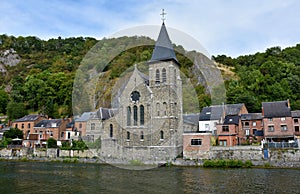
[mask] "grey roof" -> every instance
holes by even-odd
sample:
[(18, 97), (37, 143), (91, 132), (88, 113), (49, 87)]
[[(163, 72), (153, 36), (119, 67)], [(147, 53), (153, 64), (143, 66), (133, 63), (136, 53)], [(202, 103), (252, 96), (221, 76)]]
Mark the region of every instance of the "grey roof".
[(224, 123), (225, 124), (233, 124), (238, 125), (239, 123), (239, 116), (235, 115), (236, 116), (228, 115), (230, 116), (225, 116)]
[(241, 114), (241, 120), (261, 120), (262, 118), (262, 113), (250, 113), (246, 114)]
[(290, 117), (291, 115), (291, 111), (289, 106), (289, 102), (287, 101), (277, 101), (273, 102), (263, 102), (262, 105), (264, 117), (268, 118), (273, 117)]
[(32, 115), (27, 115), (23, 117), (16, 120), (14, 121), (17, 122), (21, 122), (34, 121), (38, 119), (40, 115), (36, 114), (30, 114)]
[(98, 111), (97, 110), (98, 118), (104, 120), (105, 120), (110, 118), (114, 116), (114, 111), (112, 109), (104, 108), (100, 107)]
[(294, 110), (296, 111), (291, 111), (291, 114), (293, 118), (300, 118), (300, 110)]
[(198, 125), (199, 118), (199, 114), (185, 114), (184, 113), (183, 118), (184, 123)]
[(61, 119), (53, 119), (49, 120), (43, 120), (36, 124), (34, 127), (41, 127), (45, 128), (58, 127), (61, 125), (62, 121)]
[(227, 104), (225, 105), (226, 115), (238, 115), (241, 110), (241, 108), (242, 108), (244, 104)]
[(216, 105), (208, 107), (204, 107), (201, 112), (200, 114), (199, 121), (212, 120), (220, 120), (223, 115), (223, 112), (225, 112), (225, 116), (228, 115), (239, 115), (239, 113), (244, 104), (227, 104), (225, 105)]
[(157, 40), (155, 46), (150, 62), (168, 60), (173, 60), (177, 62), (178, 63), (173, 47), (168, 34), (164, 22), (161, 27), (159, 35)]
[(94, 113), (92, 112), (84, 112), (79, 118), (75, 119), (75, 122), (85, 122), (89, 120), (91, 115)]
[(199, 121), (213, 120), (217, 120), (221, 119), (221, 118), (223, 114), (223, 107), (221, 106), (212, 106), (208, 107), (204, 107), (201, 112), (200, 114)]

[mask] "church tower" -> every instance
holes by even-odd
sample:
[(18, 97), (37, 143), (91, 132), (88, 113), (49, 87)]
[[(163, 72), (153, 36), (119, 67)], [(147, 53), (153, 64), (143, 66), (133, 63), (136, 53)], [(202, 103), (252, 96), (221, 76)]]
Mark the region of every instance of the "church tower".
[(160, 136), (160, 140), (164, 139), (159, 145), (170, 146), (174, 148), (172, 155), (180, 154), (181, 151), (182, 141), (182, 82), (180, 76), (180, 65), (177, 59), (164, 22), (163, 21), (160, 31), (151, 59), (148, 63), (149, 65), (149, 86), (153, 93), (152, 104), (152, 130), (159, 130)]

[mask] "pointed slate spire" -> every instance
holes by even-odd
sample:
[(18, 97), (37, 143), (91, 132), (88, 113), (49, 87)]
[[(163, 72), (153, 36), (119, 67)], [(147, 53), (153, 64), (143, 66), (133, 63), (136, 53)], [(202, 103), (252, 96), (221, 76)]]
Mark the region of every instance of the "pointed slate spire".
[(155, 46), (150, 62), (159, 61), (171, 60), (175, 60), (178, 63), (173, 47), (166, 29), (164, 22), (163, 21), (162, 25), (158, 38), (156, 42)]

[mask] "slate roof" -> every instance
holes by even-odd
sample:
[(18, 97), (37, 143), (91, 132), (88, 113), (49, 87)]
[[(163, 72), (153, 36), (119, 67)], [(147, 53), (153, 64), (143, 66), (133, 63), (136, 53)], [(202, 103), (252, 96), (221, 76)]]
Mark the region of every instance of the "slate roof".
[(235, 115), (234, 116), (230, 115), (229, 116), (225, 116), (224, 123), (224, 124), (228, 125), (229, 124), (233, 124), (238, 125), (239, 123), (239, 116)]
[(241, 120), (261, 120), (262, 118), (262, 113), (250, 113), (246, 114), (241, 114)]
[(264, 115), (263, 116), (267, 118), (276, 117), (290, 117), (291, 115), (291, 110), (289, 106), (288, 105), (288, 101), (276, 101), (274, 102), (263, 102), (262, 105)]
[(296, 111), (291, 111), (291, 114), (293, 118), (300, 118), (300, 110), (294, 110)]
[(238, 115), (242, 108), (244, 104), (228, 104), (224, 105), (216, 105), (208, 107), (204, 107), (201, 112), (200, 114), (199, 121), (214, 120), (220, 120), (223, 115), (224, 110), (225, 111), (225, 115)]
[(198, 125), (199, 118), (199, 114), (185, 114), (184, 116), (183, 114), (183, 119), (184, 123), (196, 125)]
[(221, 106), (211, 106), (209, 107), (204, 107), (202, 110), (200, 114), (199, 121), (216, 120), (222, 119), (221, 118), (223, 114), (223, 107)]
[(108, 119), (114, 116), (114, 111), (112, 109), (104, 108), (100, 107), (98, 111), (98, 118), (104, 120)]
[(34, 127), (48, 128), (55, 127), (59, 127), (61, 125), (62, 121), (61, 119), (53, 119), (49, 120), (43, 120), (36, 124)]
[(93, 115), (93, 112), (84, 112), (79, 118), (75, 119), (75, 122), (85, 122), (89, 120), (92, 113)]
[(169, 60), (173, 60), (177, 62), (178, 63), (173, 47), (168, 34), (164, 22), (161, 27), (159, 35), (157, 40), (155, 46), (150, 62), (159, 61)]
[(40, 115), (36, 114), (30, 114), (32, 115), (27, 115), (23, 117), (16, 120), (14, 121), (17, 122), (23, 122), (34, 121), (38, 119)]

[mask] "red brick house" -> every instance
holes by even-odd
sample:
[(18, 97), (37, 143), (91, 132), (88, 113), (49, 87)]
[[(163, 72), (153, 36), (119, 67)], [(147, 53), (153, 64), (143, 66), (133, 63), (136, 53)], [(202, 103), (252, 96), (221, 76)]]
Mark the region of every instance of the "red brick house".
[(242, 129), (242, 125), (240, 119), (240, 115), (248, 113), (247, 109), (244, 104), (226, 104), (228, 105), (223, 105), (223, 115), (221, 121), (221, 122), (216, 125), (217, 131), (218, 141), (218, 145), (223, 146), (234, 146), (240, 144), (241, 144), (241, 140), (239, 138), (238, 133), (239, 135), (239, 130)]
[(289, 100), (285, 100), (287, 101), (264, 102), (262, 104), (262, 112), (264, 128), (264, 135), (266, 140), (270, 142), (272, 141), (277, 142), (287, 142), (290, 140), (294, 140), (294, 134), (295, 130), (293, 124), (293, 122)]
[(264, 134), (263, 133), (263, 124), (262, 113), (250, 113), (246, 114), (242, 114), (240, 118), (241, 120), (242, 125), (242, 129), (240, 130), (238, 135), (241, 143), (245, 143), (260, 142), (262, 139)]
[(12, 123), (11, 127), (17, 128), (23, 131), (24, 136), (23, 139), (29, 139), (30, 134), (33, 134), (34, 132), (34, 126), (39, 122), (44, 119), (46, 118), (41, 115), (37, 114), (30, 114), (16, 120)]
[(186, 159), (198, 159), (207, 158), (205, 151), (210, 151), (212, 133), (202, 133), (196, 132), (194, 133), (183, 133), (183, 157)]

